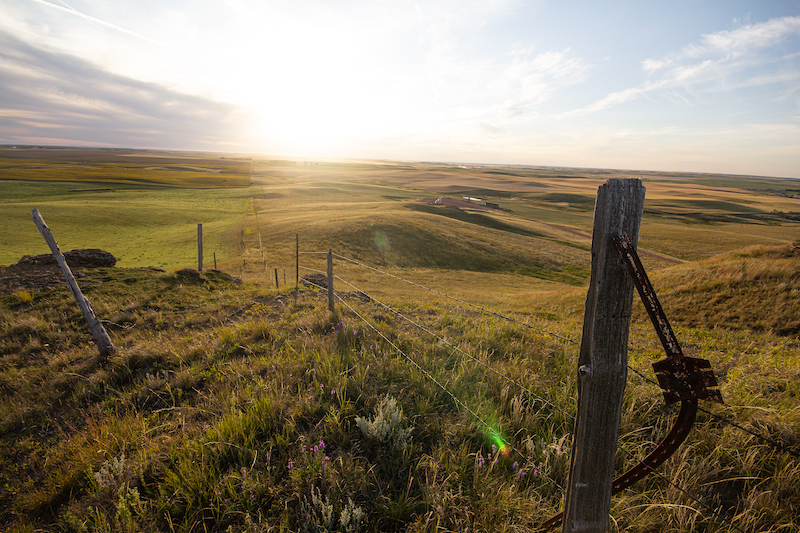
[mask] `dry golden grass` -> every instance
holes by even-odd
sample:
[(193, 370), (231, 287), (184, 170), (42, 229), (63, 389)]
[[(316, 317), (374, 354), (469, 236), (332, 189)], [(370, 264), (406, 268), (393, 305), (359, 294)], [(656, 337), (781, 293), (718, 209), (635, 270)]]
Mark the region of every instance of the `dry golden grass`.
[[(367, 511), (360, 531), (531, 531), (561, 508), (569, 461), (571, 418), (479, 364), (509, 376), (570, 414), (574, 411), (576, 346), (541, 330), (579, 341), (586, 289), (518, 273), (526, 265), (576, 277), (589, 262), (587, 233), (591, 228), (591, 199), (599, 181), (626, 173), (500, 166), (464, 169), (446, 165), (323, 162), (317, 165), (255, 161), (253, 186), (230, 200), (235, 212), (220, 219), (215, 230), (233, 253), (218, 265), (246, 280), (240, 286), (211, 271), (199, 279), (135, 269), (100, 269), (90, 273), (86, 293), (120, 349), (104, 368), (92, 364), (93, 349), (69, 294), (62, 288), (0, 297), (0, 524), (12, 531), (298, 531), (317, 528), (326, 501), (339, 523), (346, 508)], [(644, 255), (643, 260), (686, 354), (710, 359), (726, 403), (711, 409), (784, 446), (798, 448), (800, 423), (797, 333), (787, 329), (797, 317), (798, 258), (786, 246), (797, 238), (797, 223), (770, 217), (767, 207), (792, 205), (792, 199), (771, 199), (763, 192), (740, 193), (746, 182), (735, 177), (659, 176), (649, 173), (647, 187), (657, 211), (645, 216), (641, 242), (649, 251), (693, 260), (715, 249), (727, 254), (681, 265)], [(617, 531), (734, 531), (728, 520), (747, 531), (796, 531), (800, 462), (703, 412), (688, 440), (660, 471), (613, 499), (612, 520)], [(414, 282), (509, 315), (538, 329), (525, 327), (369, 269), (335, 259), (335, 273), (471, 354), (467, 357), (382, 306), (342, 295), (347, 302), (431, 375), (422, 374), (342, 304), (332, 317), (317, 291), (304, 289), (296, 306), (282, 279), (293, 282), (295, 237), (299, 232), (303, 251), (337, 251)], [(659, 388), (631, 372), (624, 405), (618, 469), (622, 471), (642, 458), (667, 433), (676, 410), (664, 406)], [(402, 405), (405, 428), (414, 426), (412, 445), (403, 453), (365, 437), (354, 420), (369, 416), (388, 393)], [(453, 217), (405, 207), (442, 192), (485, 196), (509, 210), (494, 215)], [(630, 366), (651, 377), (650, 363), (663, 358), (663, 350), (639, 305), (631, 328)], [(724, 217), (760, 210), (752, 221), (703, 221), (687, 201), (718, 201), (698, 205)], [(518, 466), (490, 449), (499, 434), (525, 454)], [(324, 271), (323, 255), (302, 255), (302, 266)], [(692, 197), (681, 197), (679, 180), (693, 182)], [(775, 187), (773, 181), (748, 178), (747, 187)], [(491, 426), (491, 431), (460, 407), (458, 398)], [(192, 237), (171, 247), (189, 247), (188, 264), (195, 247)], [(272, 288), (274, 268), (279, 268), (280, 289)], [(695, 499), (719, 509), (721, 520)], [(324, 439), (324, 455), (309, 448)], [(337, 291), (356, 291), (337, 279)]]

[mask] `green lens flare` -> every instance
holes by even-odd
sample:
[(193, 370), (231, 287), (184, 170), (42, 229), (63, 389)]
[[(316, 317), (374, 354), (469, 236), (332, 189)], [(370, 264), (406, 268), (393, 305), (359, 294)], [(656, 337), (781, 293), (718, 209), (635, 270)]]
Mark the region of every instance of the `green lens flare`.
[(375, 230), (373, 237), (373, 244), (377, 250), (383, 253), (387, 252), (391, 247), (391, 240), (389, 236), (384, 232), (380, 230)]
[(504, 438), (500, 430), (493, 427), (487, 430), (486, 435), (487, 440), (499, 450), (497, 451), (503, 455), (508, 455), (509, 451), (509, 447)]

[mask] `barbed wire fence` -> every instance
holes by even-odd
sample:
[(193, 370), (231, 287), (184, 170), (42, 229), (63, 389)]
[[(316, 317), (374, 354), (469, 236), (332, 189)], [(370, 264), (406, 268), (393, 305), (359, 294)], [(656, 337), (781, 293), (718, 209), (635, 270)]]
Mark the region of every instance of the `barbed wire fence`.
[[(453, 351), (481, 366), (499, 378), (527, 393), (532, 398), (554, 409), (563, 415), (565, 420), (574, 422), (574, 416), (551, 400), (484, 362), (412, 318), (366, 292), (338, 275), (333, 275), (335, 279), (353, 289), (358, 297), (364, 297), (378, 307), (393, 314), (415, 328), (436, 339)], [(559, 340), (572, 347), (579, 346), (578, 342), (568, 337), (528, 323), (510, 316), (432, 288), (340, 254), (332, 253), (333, 257), (405, 283), (409, 285), (438, 295), (486, 314), (524, 327)], [(461, 399), (438, 380), (384, 334), (365, 317), (365, 313), (359, 312), (340, 295), (334, 291), (334, 297), (378, 336), (390, 345), (399, 355), (439, 388), (479, 424), (493, 431), (492, 426)], [(651, 467), (650, 472), (684, 495), (696, 505), (703, 508), (717, 520), (740, 532), (745, 533), (743, 529), (733, 523), (732, 518), (719, 507), (715, 508), (694, 495)], [(703, 408), (698, 409), (718, 421), (745, 432), (776, 451), (800, 457), (799, 452), (747, 428), (737, 421)], [(658, 383), (630, 365), (629, 369), (648, 383), (658, 387)], [(506, 444), (512, 451), (525, 460), (530, 460), (529, 456), (507, 442)], [(319, 274), (326, 275), (325, 271), (298, 264), (299, 269)], [(304, 279), (304, 283), (326, 292), (326, 287)], [(548, 480), (563, 492), (565, 490), (560, 483), (546, 476)], [(328, 254), (324, 251), (318, 252), (297, 252), (309, 256)], [(618, 445), (618, 450), (629, 458), (630, 453)]]

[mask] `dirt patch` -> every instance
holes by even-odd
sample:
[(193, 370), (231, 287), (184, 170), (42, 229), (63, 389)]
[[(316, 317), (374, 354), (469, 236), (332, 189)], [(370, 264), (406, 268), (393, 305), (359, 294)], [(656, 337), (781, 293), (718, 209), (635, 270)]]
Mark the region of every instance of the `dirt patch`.
[(469, 202), (462, 200), (443, 197), (439, 198), (430, 198), (419, 200), (422, 202), (432, 205), (438, 205), (470, 209), (483, 210), (497, 210), (477, 203)]
[[(43, 290), (58, 285), (66, 283), (63, 273), (52, 254), (44, 254), (35, 256), (25, 256), (16, 264), (8, 266), (0, 266), (0, 295), (7, 295), (23, 290)], [(67, 262), (76, 280), (87, 276), (80, 268), (87, 267), (113, 267), (116, 262), (116, 258), (108, 252), (97, 249), (81, 249), (63, 253)]]
[[(57, 285), (67, 285), (61, 269), (57, 266), (43, 265), (24, 265), (16, 264), (8, 266), (0, 266), (0, 295), (8, 295), (23, 290), (32, 290), (36, 291), (48, 289)], [(78, 279), (84, 278), (86, 274), (80, 270), (74, 270), (73, 275)]]

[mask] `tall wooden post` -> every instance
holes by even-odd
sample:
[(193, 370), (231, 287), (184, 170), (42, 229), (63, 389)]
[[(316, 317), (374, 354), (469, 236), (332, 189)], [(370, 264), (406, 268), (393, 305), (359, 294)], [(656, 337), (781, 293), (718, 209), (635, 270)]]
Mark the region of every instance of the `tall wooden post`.
[(333, 267), (332, 251), (329, 247), (329, 251), (327, 257), (327, 276), (328, 286), (327, 290), (328, 294), (328, 306), (331, 313), (335, 312), (334, 299)]
[(203, 272), (203, 235), (202, 224), (198, 222), (197, 229), (198, 255), (198, 272)]
[(277, 290), (279, 287), (279, 281), (278, 272), (278, 268), (275, 268), (274, 271), (276, 287)]
[(299, 290), (299, 234), (296, 234), (296, 284), (294, 298), (294, 302), (296, 306), (297, 303), (297, 298)]
[(98, 348), (101, 363), (113, 354), (116, 350), (105, 329), (93, 310), (88, 300), (82, 293), (51, 231), (44, 221), (37, 209), (32, 209), (33, 220), (50, 248), (54, 257), (61, 268), (70, 291), (80, 308)]
[(621, 408), (627, 377), (627, 349), (634, 285), (611, 239), (624, 233), (637, 243), (644, 202), (645, 190), (640, 180), (612, 179), (598, 189), (594, 218), (591, 275), (586, 301), (582, 338), (578, 363), (578, 415), (575, 423), (569, 480), (567, 489), (562, 533), (606, 533), (610, 526), (609, 516), (615, 456), (621, 416)]

